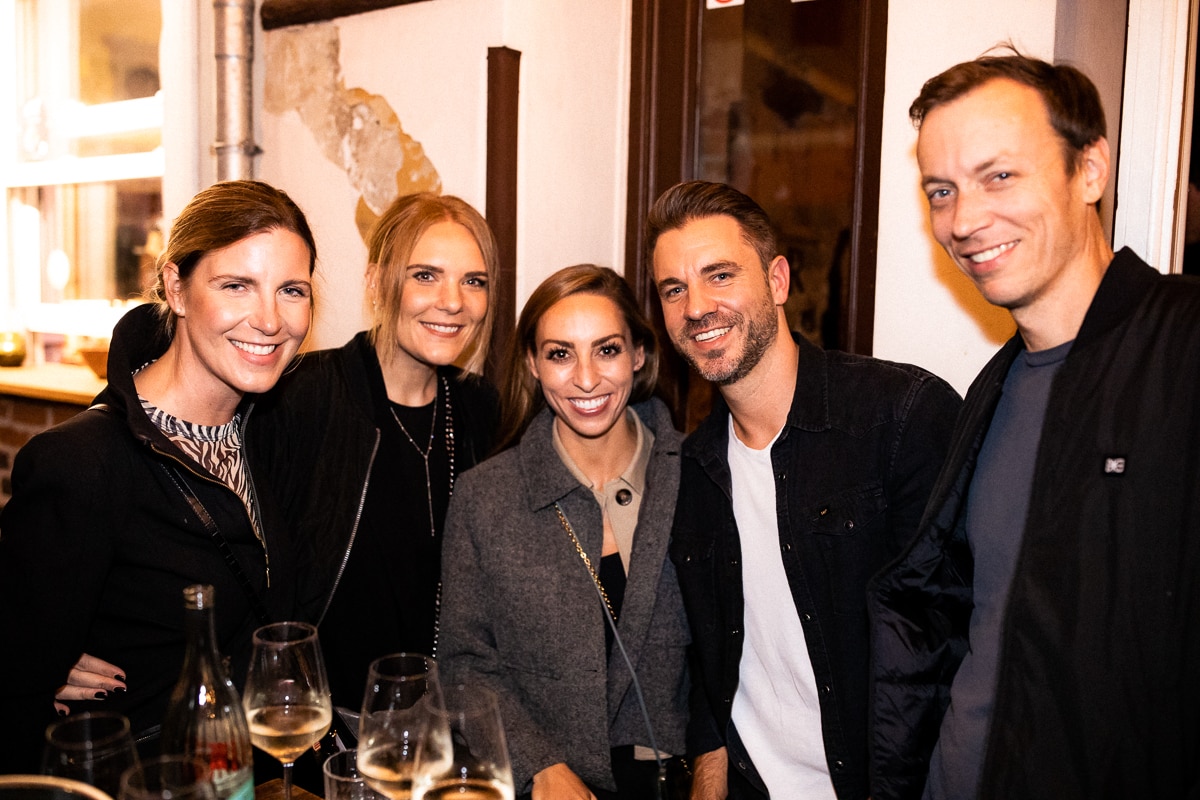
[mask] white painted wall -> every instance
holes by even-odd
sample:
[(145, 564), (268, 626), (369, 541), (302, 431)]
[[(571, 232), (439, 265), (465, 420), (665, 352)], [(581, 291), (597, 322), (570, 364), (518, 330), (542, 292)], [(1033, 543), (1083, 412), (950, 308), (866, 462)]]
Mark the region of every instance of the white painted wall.
[[(435, 0), (334, 20), (339, 30), (344, 85), (385, 97), (408, 134), (421, 143), (440, 175), (445, 193), (459, 195), (485, 213), (487, 49), (497, 45), (520, 50), (518, 213), (518, 305), (546, 275), (565, 265), (589, 260), (621, 269), (625, 181), (631, 0)], [(357, 194), (342, 171), (326, 160), (295, 112), (276, 114), (261, 113), (261, 156), (257, 176), (287, 190), (309, 215), (319, 247), (318, 308), (312, 346), (327, 347), (340, 345), (362, 326), (361, 300), (366, 251), (352, 222)], [(260, 61), (265, 48), (260, 44), (255, 57)]]
[(1002, 5), (991, 0), (957, 0), (933, 3), (928, 0), (890, 0), (881, 174), (879, 242), (877, 272), (874, 354), (882, 358), (915, 363), (944, 377), (961, 392), (1015, 328), (1007, 313), (989, 306), (934, 241), (929, 230), (927, 203), (919, 188), (919, 173), (915, 156), (916, 132), (907, 118), (908, 107), (926, 80), (954, 64), (976, 57), (999, 42), (1008, 40), (1030, 55), (1051, 59), (1054, 46), (1055, 0), (1010, 0)]
[[(517, 266), (519, 306), (541, 279), (562, 266), (588, 260), (622, 269), (627, 148), (630, 0), (436, 0), (339, 19), (344, 83), (386, 97), (408, 133), (421, 142), (441, 175), (445, 192), (457, 194), (484, 210), (487, 47), (504, 45), (521, 51)], [(890, 0), (883, 140), (874, 350), (879, 357), (916, 363), (943, 376), (962, 392), (1014, 327), (1006, 313), (987, 305), (931, 238), (914, 153), (916, 137), (906, 110), (926, 79), (1007, 39), (1029, 54), (1053, 58), (1057, 0)], [(257, 175), (288, 190), (311, 216), (321, 253), (318, 312), (314, 346), (339, 345), (361, 326), (361, 295), (365, 250), (351, 221), (356, 195), (345, 176), (324, 158), (294, 112), (278, 115), (261, 114), (258, 138), (264, 150)], [(1158, 68), (1179, 71), (1177, 56), (1150, 63), (1148, 54), (1177, 49), (1180, 0), (1131, 0), (1131, 8), (1168, 5), (1161, 27), (1176, 47), (1156, 45), (1153, 34), (1144, 34), (1141, 85), (1154, 87)], [(1154, 209), (1126, 207), (1141, 216), (1120, 231), (1158, 230), (1174, 212), (1158, 201)], [(1124, 178), (1147, 182), (1160, 199), (1170, 178), (1161, 168), (1124, 167)], [(1160, 126), (1150, 133), (1160, 156), (1173, 145)], [(1145, 151), (1135, 138), (1124, 141), (1128, 152)]]

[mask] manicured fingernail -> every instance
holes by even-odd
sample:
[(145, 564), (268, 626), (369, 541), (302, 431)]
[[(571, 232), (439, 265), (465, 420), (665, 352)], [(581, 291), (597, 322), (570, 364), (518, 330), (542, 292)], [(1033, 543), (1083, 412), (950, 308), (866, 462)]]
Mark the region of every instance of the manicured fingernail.
[(113, 692), (117, 694), (122, 694), (126, 692), (126, 687), (122, 686), (117, 686), (112, 689)]
[(66, 716), (68, 712), (66, 710), (62, 709), (57, 709), (57, 712), (58, 716)]
[(123, 682), (126, 681), (126, 676), (122, 674), (117, 674), (113, 676), (114, 678), (115, 679)]
[(102, 700), (107, 697), (107, 693), (104, 691), (97, 691), (94, 695), (95, 699)]

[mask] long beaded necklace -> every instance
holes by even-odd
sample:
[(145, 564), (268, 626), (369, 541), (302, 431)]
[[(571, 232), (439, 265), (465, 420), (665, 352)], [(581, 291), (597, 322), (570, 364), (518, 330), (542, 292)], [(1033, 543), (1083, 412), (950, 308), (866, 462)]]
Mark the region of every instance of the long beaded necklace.
[[(430, 466), (430, 457), (435, 440), (438, 410), (438, 399), (436, 391), (433, 406), (433, 415), (428, 442), (424, 450), (418, 445), (402, 423), (394, 408), (389, 405), (389, 409), (401, 431), (422, 459), (425, 473), (431, 538), (436, 536), (436, 530)], [(448, 382), (445, 377), (441, 376), (440, 382), (443, 389), (446, 421), (446, 444), (449, 476), (448, 497), (452, 495), (455, 476), (455, 441), (452, 409)]]

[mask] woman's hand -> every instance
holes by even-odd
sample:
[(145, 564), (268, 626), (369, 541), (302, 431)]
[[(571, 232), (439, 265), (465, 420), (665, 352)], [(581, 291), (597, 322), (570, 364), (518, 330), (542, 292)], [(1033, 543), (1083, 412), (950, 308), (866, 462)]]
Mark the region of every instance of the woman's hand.
[(565, 763), (559, 762), (534, 774), (532, 800), (597, 800), (584, 783)]
[(114, 665), (85, 653), (69, 672), (67, 683), (59, 687), (55, 696), (55, 708), (61, 716), (69, 713), (69, 708), (64, 702), (71, 701), (105, 699), (110, 692), (124, 692), (126, 689), (124, 671)]

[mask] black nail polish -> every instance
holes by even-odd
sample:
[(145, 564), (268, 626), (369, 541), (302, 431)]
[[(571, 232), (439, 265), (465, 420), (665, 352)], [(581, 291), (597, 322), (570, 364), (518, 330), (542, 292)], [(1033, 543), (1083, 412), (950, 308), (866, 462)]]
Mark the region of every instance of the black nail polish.
[(107, 698), (107, 692), (100, 690), (102, 691), (97, 691), (94, 695), (95, 699), (102, 700)]
[(116, 680), (124, 682), (126, 681), (126, 676), (123, 674), (117, 674), (113, 676)]
[(112, 692), (116, 694), (122, 694), (126, 692), (126, 687), (123, 686), (113, 687)]
[(57, 715), (61, 717), (66, 716), (68, 712), (65, 710), (61, 709), (57, 709)]

